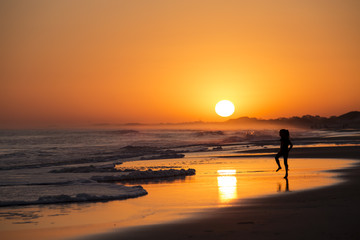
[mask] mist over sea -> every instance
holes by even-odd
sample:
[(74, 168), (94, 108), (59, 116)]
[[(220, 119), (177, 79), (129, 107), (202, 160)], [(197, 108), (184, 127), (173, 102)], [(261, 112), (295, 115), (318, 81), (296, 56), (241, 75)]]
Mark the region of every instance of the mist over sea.
[[(151, 153), (150, 150), (183, 149), (180, 151), (193, 151), (204, 150), (208, 147), (234, 143), (247, 144), (254, 141), (271, 140), (278, 140), (278, 130), (252, 130), (230, 131), (214, 130), (216, 131), (202, 130), (164, 129), (121, 129), (119, 130), (0, 130), (0, 170), (22, 169), (48, 167), (84, 163), (82, 164), (90, 163), (113, 162), (139, 157)], [(310, 133), (299, 131), (291, 136), (305, 135)], [(136, 151), (132, 149), (128, 147), (136, 147)], [(311, 132), (312, 136), (316, 132)]]

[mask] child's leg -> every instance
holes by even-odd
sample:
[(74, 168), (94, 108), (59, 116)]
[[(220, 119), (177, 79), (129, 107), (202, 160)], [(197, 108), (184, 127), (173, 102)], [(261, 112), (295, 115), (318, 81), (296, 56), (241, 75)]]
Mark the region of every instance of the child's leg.
[(284, 155), (284, 162), (286, 173), (284, 178), (287, 178), (288, 176), (288, 157), (285, 153)]
[(277, 168), (276, 172), (280, 170), (281, 168), (281, 167), (280, 163), (279, 158), (281, 155), (280, 151), (279, 153), (276, 154), (275, 159), (276, 162), (278, 166), (278, 170)]

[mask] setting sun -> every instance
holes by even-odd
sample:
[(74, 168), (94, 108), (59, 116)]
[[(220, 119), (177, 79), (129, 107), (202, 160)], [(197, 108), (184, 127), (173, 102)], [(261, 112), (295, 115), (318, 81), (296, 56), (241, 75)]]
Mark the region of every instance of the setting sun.
[(231, 101), (225, 100), (221, 100), (223, 101), (218, 102), (215, 107), (215, 111), (218, 115), (222, 117), (226, 117), (230, 116), (234, 113), (235, 109), (234, 105)]

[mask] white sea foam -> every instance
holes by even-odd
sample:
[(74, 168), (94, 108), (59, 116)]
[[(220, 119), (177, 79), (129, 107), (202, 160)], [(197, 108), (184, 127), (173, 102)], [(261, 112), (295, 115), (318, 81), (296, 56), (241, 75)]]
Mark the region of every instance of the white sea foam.
[[(50, 188), (47, 186), (13, 186), (10, 188), (2, 188), (2, 194), (0, 204), (1, 207), (6, 206), (22, 205), (43, 204), (68, 203), (79, 202), (105, 201), (116, 200), (139, 197), (147, 194), (146, 190), (139, 186), (128, 187), (128, 186), (101, 183), (83, 184), (77, 183), (79, 184), (61, 185), (55, 185)], [(15, 193), (21, 192), (21, 195)]]
[(95, 181), (102, 182), (123, 181), (140, 180), (145, 179), (164, 178), (181, 176), (185, 176), (194, 175), (196, 171), (194, 170), (196, 169), (186, 169), (188, 170), (183, 169), (179, 170), (174, 169), (170, 169), (168, 170), (161, 170), (155, 171), (151, 170), (143, 171), (136, 171), (130, 172), (127, 174), (108, 175), (104, 176), (93, 176), (91, 179)]

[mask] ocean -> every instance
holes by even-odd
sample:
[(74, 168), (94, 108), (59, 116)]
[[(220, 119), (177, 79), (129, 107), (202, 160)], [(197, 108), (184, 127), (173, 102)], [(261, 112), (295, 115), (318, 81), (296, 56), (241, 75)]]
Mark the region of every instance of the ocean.
[(0, 132), (0, 206), (35, 204), (42, 204), (65, 201), (94, 201), (126, 198), (140, 196), (146, 194), (142, 188), (123, 189), (113, 184), (99, 183), (91, 180), (91, 176), (101, 174), (106, 175), (112, 174), (111, 169), (125, 161), (131, 160), (181, 157), (180, 153), (199, 151), (205, 151), (214, 146), (251, 138), (270, 138), (274, 131), (262, 132), (261, 136), (257, 136), (253, 131), (236, 132), (170, 129), (118, 129), (116, 130), (4, 130)]
[[(107, 183), (100, 183), (90, 179), (95, 175), (109, 175), (114, 174), (114, 167), (121, 167), (122, 162), (133, 160), (169, 159), (180, 158), (189, 153), (214, 151), (231, 146), (233, 150), (265, 148), (278, 144), (278, 129), (264, 130), (219, 130), (185, 129), (153, 129), (135, 128), (133, 129), (106, 129), (84, 130), (0, 130), (0, 206), (35, 204), (42, 204), (65, 201), (95, 201), (117, 199), (140, 196), (147, 193), (141, 188), (126, 188)], [(307, 139), (306, 144), (317, 143), (310, 141), (309, 137), (322, 138), (321, 142), (330, 141), (325, 137), (335, 133), (324, 131), (310, 131), (296, 130), (291, 132), (293, 138), (298, 140), (297, 144), (301, 144), (301, 139)]]

